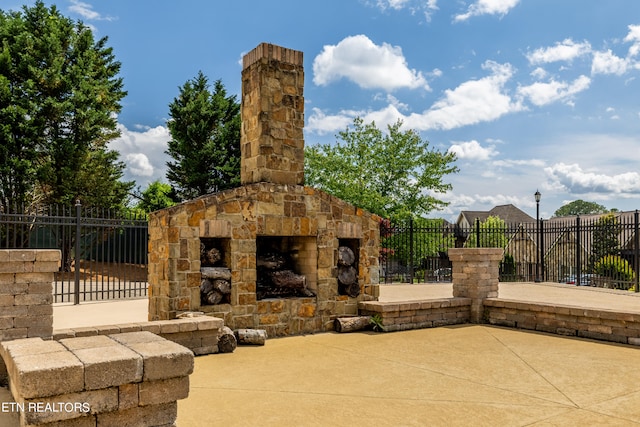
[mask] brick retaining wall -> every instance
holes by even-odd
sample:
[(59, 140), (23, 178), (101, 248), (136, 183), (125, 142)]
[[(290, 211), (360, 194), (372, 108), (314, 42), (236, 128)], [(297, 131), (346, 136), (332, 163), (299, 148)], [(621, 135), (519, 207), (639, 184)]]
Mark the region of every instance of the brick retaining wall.
[(469, 323), (471, 302), (471, 298), (452, 298), (446, 299), (400, 302), (391, 302), (369, 301), (359, 303), (359, 314), (364, 315), (379, 315), (382, 319), (382, 323), (385, 331), (396, 331), (443, 326), (458, 324)]
[(484, 322), (493, 325), (545, 332), (562, 335), (571, 336), (635, 345), (640, 345), (640, 313), (628, 313), (606, 310), (584, 308), (552, 304), (524, 302), (503, 299), (491, 298), (484, 301)]

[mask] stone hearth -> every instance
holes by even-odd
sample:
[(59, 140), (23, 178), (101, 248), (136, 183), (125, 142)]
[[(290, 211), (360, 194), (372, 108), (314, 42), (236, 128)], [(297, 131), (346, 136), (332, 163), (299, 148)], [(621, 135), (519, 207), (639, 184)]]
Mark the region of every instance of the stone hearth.
[[(334, 317), (357, 314), (359, 301), (374, 299), (369, 293), (370, 284), (378, 284), (379, 217), (318, 190), (303, 185), (304, 145), (303, 133), (304, 113), (302, 52), (263, 43), (244, 57), (242, 79), (241, 187), (201, 197), (151, 214), (149, 225), (149, 320), (172, 319), (184, 311), (202, 311), (223, 319), (230, 328), (265, 328), (270, 337), (332, 330)], [(291, 261), (291, 269), (305, 278), (305, 293), (292, 296), (259, 298), (256, 287), (265, 271), (257, 267), (260, 247), (279, 248)], [(202, 277), (201, 244), (220, 250), (218, 265), (230, 271), (231, 292), (221, 304), (208, 305), (201, 302), (200, 289)], [(354, 268), (357, 274), (356, 291), (345, 295), (338, 283), (338, 253), (341, 246), (350, 248), (355, 254)]]

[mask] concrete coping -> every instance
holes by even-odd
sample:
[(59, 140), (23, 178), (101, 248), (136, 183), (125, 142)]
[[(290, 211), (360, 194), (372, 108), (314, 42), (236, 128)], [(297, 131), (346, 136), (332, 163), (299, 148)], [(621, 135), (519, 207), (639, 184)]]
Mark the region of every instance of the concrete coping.
[(405, 301), (384, 302), (378, 301), (367, 301), (359, 302), (358, 307), (364, 310), (381, 313), (386, 312), (396, 312), (410, 310), (427, 310), (440, 308), (468, 306), (471, 305), (471, 298), (455, 297), (453, 298), (431, 299), (427, 300)]
[(143, 331), (162, 335), (183, 332), (198, 331), (217, 330), (221, 329), (224, 325), (223, 319), (207, 316), (197, 316), (177, 319), (120, 324), (70, 328), (53, 330), (53, 340), (59, 340), (68, 338), (88, 336), (107, 335), (132, 332), (139, 332)]

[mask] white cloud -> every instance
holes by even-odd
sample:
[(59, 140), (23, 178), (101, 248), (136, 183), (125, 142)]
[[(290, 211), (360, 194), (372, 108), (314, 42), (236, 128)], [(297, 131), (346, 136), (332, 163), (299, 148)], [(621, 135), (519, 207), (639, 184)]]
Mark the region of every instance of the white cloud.
[(515, 72), (510, 64), (499, 64), (488, 60), (483, 66), (484, 70), (489, 70), (491, 74), (481, 79), (468, 81), (463, 83), (455, 89), (445, 91), (444, 97), (437, 101), (427, 110), (421, 113), (413, 113), (407, 116), (402, 114), (392, 103), (379, 111), (342, 111), (335, 115), (327, 115), (319, 109), (314, 109), (308, 120), (307, 131), (316, 132), (322, 134), (342, 129), (352, 121), (354, 117), (359, 116), (366, 122), (375, 121), (377, 125), (382, 126), (395, 122), (400, 118), (406, 127), (420, 131), (435, 129), (448, 130), (487, 121), (491, 121), (509, 113), (522, 110), (522, 106), (517, 103), (513, 103), (510, 96), (504, 92), (504, 86)]
[(538, 67), (530, 73), (531, 76), (539, 80), (546, 78), (548, 75), (548, 73), (543, 68), (539, 67)]
[(104, 16), (94, 10), (92, 5), (78, 0), (70, 0), (71, 6), (68, 7), (70, 11), (79, 15), (83, 18), (87, 20), (103, 20), (110, 21), (114, 19), (114, 18), (108, 16)]
[(553, 80), (547, 83), (539, 82), (534, 83), (528, 86), (522, 86), (518, 88), (518, 93), (523, 99), (527, 99), (536, 106), (543, 106), (554, 102), (561, 101), (571, 103), (574, 95), (587, 89), (592, 81), (589, 77), (582, 75), (571, 83), (564, 82), (560, 82)]
[(628, 25), (629, 32), (623, 41), (627, 42), (631, 42), (632, 46), (629, 49), (629, 53), (628, 53), (630, 57), (636, 56), (640, 51), (640, 25)]
[(434, 103), (430, 109), (420, 114), (412, 114), (406, 118), (405, 123), (408, 127), (420, 130), (439, 129), (448, 130), (468, 125), (494, 120), (506, 114), (521, 110), (521, 106), (512, 102), (511, 97), (504, 92), (504, 86), (514, 73), (513, 67), (509, 64), (500, 64), (488, 60), (483, 66), (484, 69), (491, 71), (490, 75), (481, 79), (468, 81), (451, 90), (446, 90), (443, 98)]
[(483, 161), (481, 160), (486, 160), (500, 153), (493, 147), (495, 146), (483, 147), (475, 140), (472, 141), (455, 143), (451, 145), (448, 151), (456, 154), (459, 159), (476, 160)]
[(382, 9), (393, 8), (391, 9), (399, 10), (406, 6), (407, 6), (410, 0), (378, 0), (377, 5)]
[(121, 136), (109, 143), (109, 149), (119, 151), (122, 160), (126, 163), (125, 175), (124, 180), (133, 180), (143, 188), (151, 182), (157, 180), (166, 181), (165, 177), (166, 173), (166, 162), (170, 159), (165, 153), (168, 146), (168, 142), (171, 138), (167, 128), (163, 126), (159, 126), (141, 131), (130, 130), (120, 123), (117, 128), (121, 132)]
[(125, 156), (125, 161), (129, 170), (133, 175), (137, 176), (148, 177), (153, 175), (154, 169), (150, 162), (148, 157), (142, 153), (132, 153)]
[(324, 113), (321, 109), (316, 108), (312, 108), (312, 112), (304, 128), (306, 132), (316, 133), (322, 135), (335, 132), (339, 130), (344, 130), (348, 125), (352, 124), (354, 118), (359, 116), (361, 117), (366, 114), (366, 112), (360, 111), (341, 110), (338, 114), (328, 115)]
[(597, 193), (624, 195), (635, 195), (640, 194), (640, 173), (636, 172), (627, 172), (614, 175), (583, 171), (581, 167), (577, 164), (572, 164), (558, 163), (545, 169), (546, 174), (551, 181), (553, 185), (564, 189), (574, 194)]
[(621, 75), (627, 72), (629, 66), (629, 62), (626, 58), (621, 58), (613, 54), (611, 50), (608, 50), (604, 52), (594, 52), (591, 73), (592, 75), (599, 74), (610, 74)]
[(512, 168), (526, 166), (538, 168), (544, 167), (546, 164), (543, 160), (537, 159), (528, 159), (522, 160), (514, 159), (512, 160), (498, 160), (491, 162), (495, 166)]
[(409, 9), (412, 14), (422, 11), (427, 22), (431, 21), (431, 16), (439, 9), (437, 5), (438, 0), (376, 0), (375, 5), (383, 11), (390, 9), (396, 10)]
[(429, 89), (428, 84), (422, 73), (409, 68), (400, 47), (384, 43), (380, 46), (375, 44), (365, 35), (348, 36), (336, 45), (325, 45), (321, 53), (314, 59), (313, 66), (314, 77), (313, 81), (316, 85), (325, 86), (340, 79), (345, 78), (366, 89), (380, 88), (389, 91), (401, 88), (420, 88)]
[(564, 41), (556, 43), (554, 47), (539, 48), (528, 54), (526, 56), (529, 62), (534, 65), (538, 64), (555, 62), (560, 61), (567, 61), (569, 62), (578, 57), (589, 54), (591, 51), (591, 46), (588, 42), (576, 43), (570, 39), (565, 39)]
[(454, 17), (454, 21), (458, 22), (467, 20), (472, 17), (488, 14), (491, 15), (497, 15), (504, 16), (514, 7), (519, 3), (519, 0), (477, 0), (476, 2), (470, 5), (466, 13), (457, 15)]

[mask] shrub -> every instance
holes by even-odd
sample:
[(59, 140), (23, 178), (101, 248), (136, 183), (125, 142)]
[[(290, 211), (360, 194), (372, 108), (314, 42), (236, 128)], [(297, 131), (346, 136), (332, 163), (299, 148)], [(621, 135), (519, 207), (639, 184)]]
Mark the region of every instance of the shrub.
[(634, 280), (635, 274), (629, 263), (624, 259), (616, 255), (606, 255), (596, 262), (594, 266), (594, 272), (601, 276), (610, 278), (614, 280), (628, 282)]

